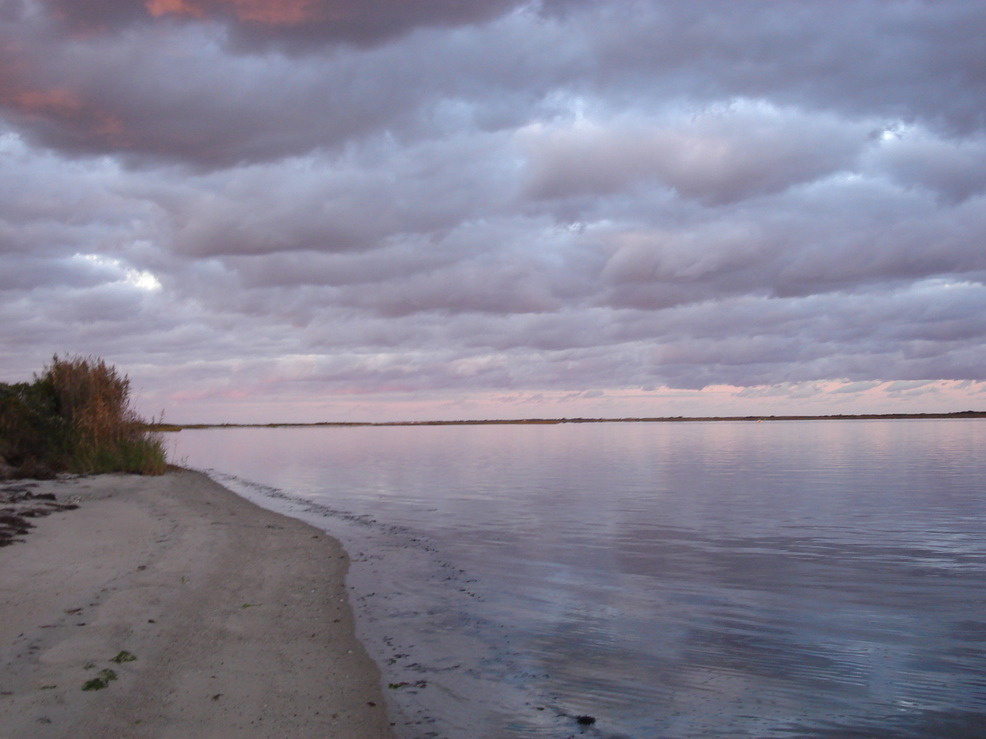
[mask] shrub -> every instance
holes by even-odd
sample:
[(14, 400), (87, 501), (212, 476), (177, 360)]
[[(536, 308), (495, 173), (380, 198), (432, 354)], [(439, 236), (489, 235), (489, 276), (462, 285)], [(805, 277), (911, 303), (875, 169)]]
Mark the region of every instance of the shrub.
[(147, 432), (145, 423), (130, 406), (130, 380), (100, 358), (82, 357), (62, 359), (55, 355), (52, 362), (32, 384), (0, 385), (0, 454), (23, 475), (37, 475), (49, 471), (67, 471), (90, 473), (122, 471), (144, 474), (162, 474), (167, 466), (162, 439)]
[(71, 446), (69, 425), (57, 414), (57, 403), (50, 383), (39, 380), (33, 383), (0, 384), (0, 457), (27, 476), (49, 476), (50, 472), (66, 467)]

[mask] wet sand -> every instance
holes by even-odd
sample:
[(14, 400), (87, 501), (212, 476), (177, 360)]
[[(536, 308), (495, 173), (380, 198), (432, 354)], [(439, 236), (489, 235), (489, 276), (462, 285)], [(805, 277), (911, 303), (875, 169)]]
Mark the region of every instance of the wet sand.
[(356, 638), (345, 586), (348, 559), (338, 542), (306, 524), (257, 507), (198, 473), (177, 469), (161, 477), (109, 475), (39, 482), (19, 481), (0, 484), (0, 488), (25, 487), (33, 494), (54, 493), (59, 503), (77, 502), (80, 507), (26, 520), (35, 525), (18, 542), (0, 548), (0, 735), (12, 737), (116, 736), (123, 737), (259, 737), (330, 736), (379, 739), (392, 736), (377, 669)]

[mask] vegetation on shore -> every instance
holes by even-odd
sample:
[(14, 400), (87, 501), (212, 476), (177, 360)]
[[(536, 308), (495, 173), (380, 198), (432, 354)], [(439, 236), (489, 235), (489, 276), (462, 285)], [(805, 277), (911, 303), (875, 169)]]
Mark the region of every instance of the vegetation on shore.
[(30, 383), (0, 383), (0, 474), (5, 468), (9, 476), (28, 477), (49, 477), (58, 472), (92, 473), (127, 472), (142, 474), (161, 474), (167, 469), (164, 442), (130, 406), (130, 379), (99, 358), (91, 357), (60, 358), (55, 354), (51, 363)]

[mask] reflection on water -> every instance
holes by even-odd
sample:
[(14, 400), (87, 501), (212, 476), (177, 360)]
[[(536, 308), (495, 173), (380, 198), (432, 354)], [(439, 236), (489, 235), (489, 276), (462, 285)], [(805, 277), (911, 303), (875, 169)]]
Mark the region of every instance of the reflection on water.
[[(910, 420), (381, 428), (239, 429), (179, 433), (176, 457), (286, 490), (327, 507), (327, 529), (389, 564), (361, 582), (383, 606), (366, 606), (367, 618), (391, 619), (387, 629), (432, 630), (428, 648), (439, 654), (461, 636), (480, 639), (493, 653), (457, 670), (519, 691), (526, 699), (495, 697), (488, 713), (449, 718), (449, 702), (429, 708), (434, 724), (405, 728), (406, 735), (465, 736), (469, 720), (502, 721), (481, 735), (566, 736), (579, 730), (569, 719), (587, 713), (598, 719), (585, 736), (681, 737), (704, 736), (982, 736), (986, 713), (986, 462), (986, 422)], [(370, 516), (385, 527), (377, 538), (340, 532), (339, 513)], [(419, 563), (400, 569), (414, 539), (457, 576), (438, 576)], [(415, 614), (444, 614), (441, 629), (401, 615), (399, 603), (413, 597)], [(464, 683), (432, 674), (417, 700)], [(412, 644), (413, 632), (385, 638)]]

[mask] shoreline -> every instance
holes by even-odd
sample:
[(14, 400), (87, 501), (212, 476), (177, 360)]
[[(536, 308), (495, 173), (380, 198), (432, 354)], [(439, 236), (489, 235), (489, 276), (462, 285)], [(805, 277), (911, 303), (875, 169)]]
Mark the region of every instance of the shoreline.
[(0, 548), (0, 645), (0, 728), (10, 737), (58, 737), (76, 734), (145, 737), (235, 736), (239, 737), (334, 736), (377, 738), (393, 736), (378, 669), (357, 638), (345, 583), (349, 560), (338, 541), (310, 525), (260, 507), (195, 471), (171, 468), (164, 476), (105, 475), (44, 481), (12, 480), (2, 487), (27, 487), (33, 495), (53, 493), (59, 503), (78, 503), (80, 508), (31, 519), (33, 526), (20, 542)]
[(660, 423), (727, 422), (885, 420), (954, 420), (986, 418), (986, 411), (970, 411), (927, 413), (892, 413), (813, 415), (755, 415), (733, 416), (679, 416), (600, 418), (548, 418), (394, 421), (371, 422), (367, 421), (276, 422), (266, 423), (146, 423), (147, 430), (154, 432), (175, 432), (187, 429), (191, 430), (218, 428), (296, 428), (320, 427), (335, 428), (362, 427), (413, 427), (448, 426), (590, 424), (607, 423)]

